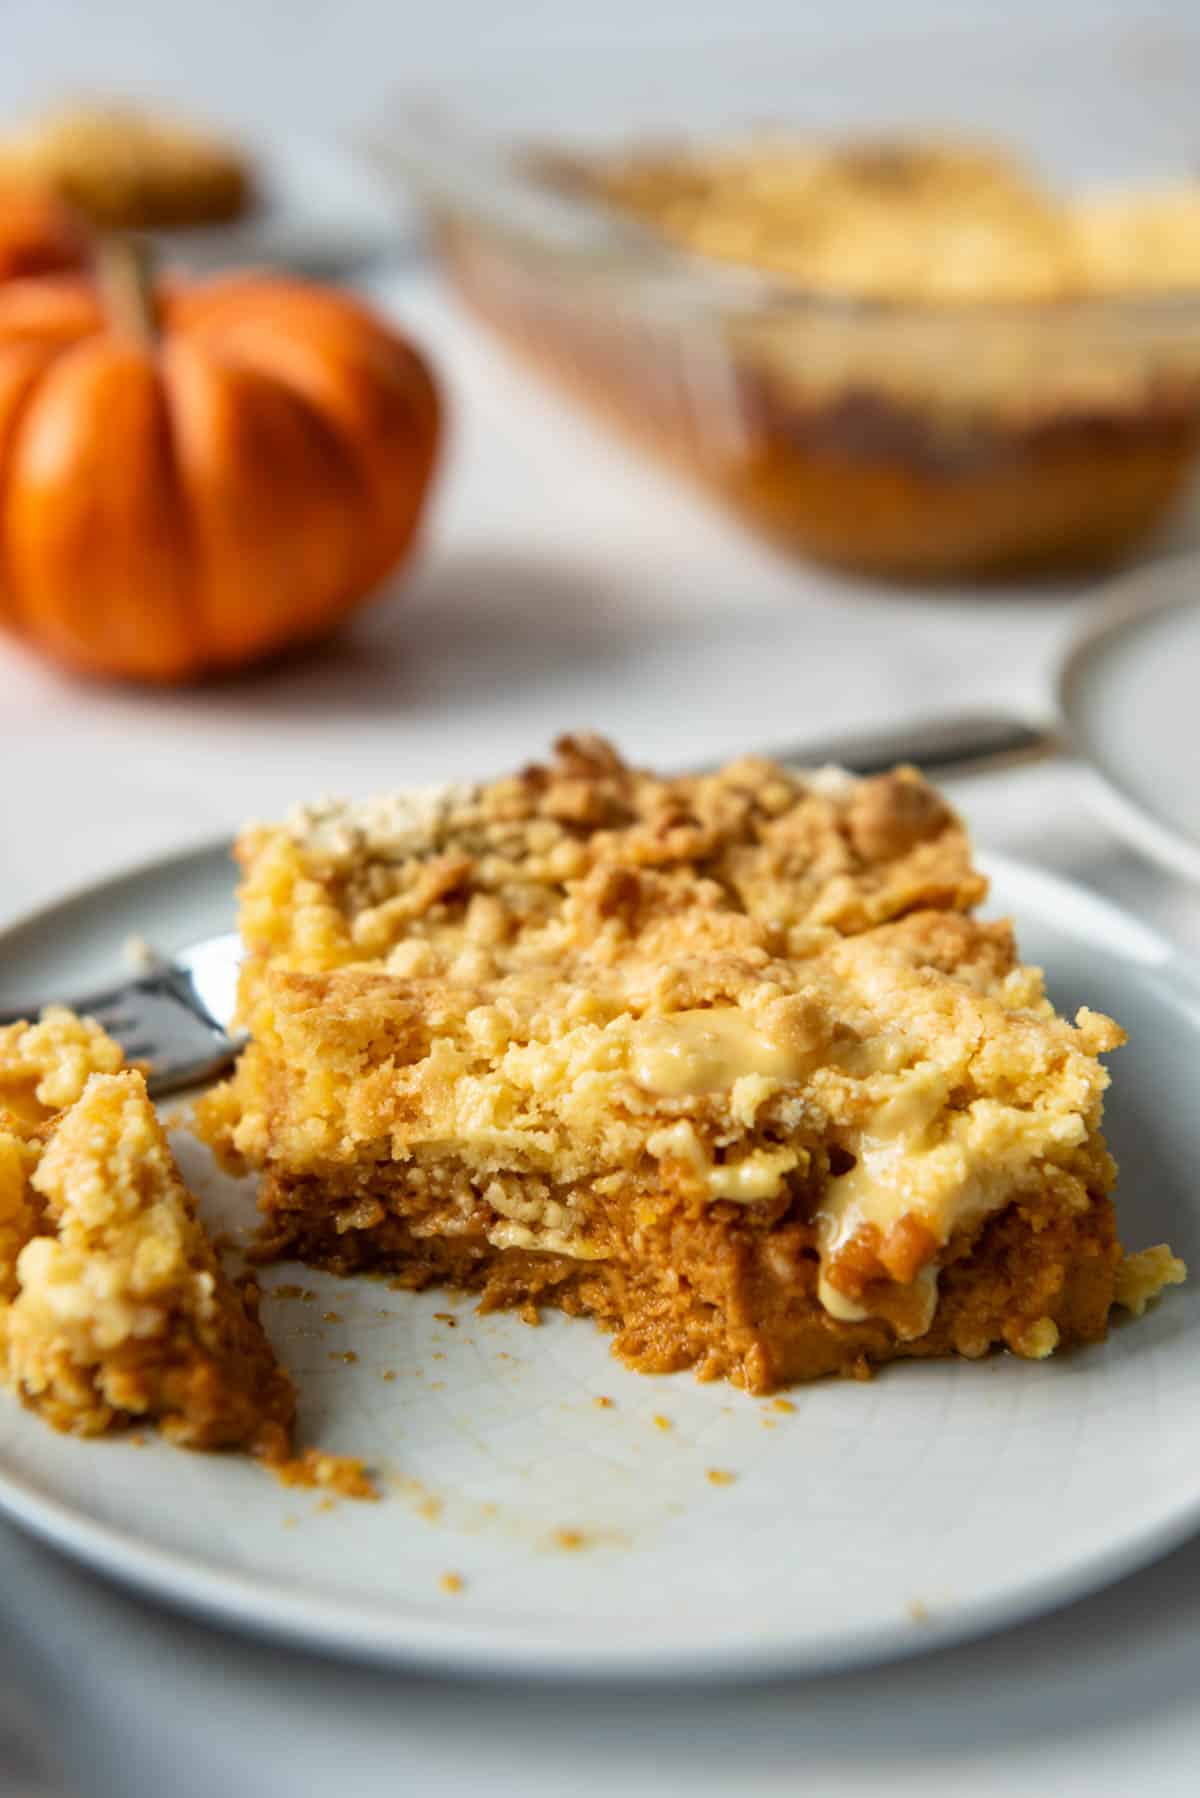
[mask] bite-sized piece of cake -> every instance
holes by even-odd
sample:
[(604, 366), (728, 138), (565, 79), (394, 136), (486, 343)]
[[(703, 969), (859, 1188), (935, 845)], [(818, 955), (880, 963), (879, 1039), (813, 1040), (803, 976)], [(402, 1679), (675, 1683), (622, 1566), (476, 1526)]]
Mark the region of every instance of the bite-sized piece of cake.
[(121, 1048), (94, 1020), (79, 1017), (62, 1006), (51, 1006), (33, 1023), (21, 1021), (0, 1028), (0, 1304), (16, 1292), (16, 1261), (21, 1250), (40, 1225), (43, 1205), (30, 1183), (47, 1126), (58, 1111), (78, 1099), (91, 1073), (114, 1073), (125, 1066)]
[(911, 770), (873, 781), (790, 775), (765, 763), (742, 763), (700, 780), (662, 780), (628, 770), (603, 744), (571, 741), (553, 767), (487, 786), (311, 814), (244, 839), (245, 1013), (255, 1036), (233, 1079), (202, 1104), (202, 1129), (229, 1160), (263, 1169), (264, 1253), (481, 1289), (485, 1305), (544, 1301), (597, 1317), (633, 1366), (725, 1375), (754, 1389), (908, 1356), (984, 1353), (998, 1343), (1030, 1357), (1103, 1336), (1121, 1261), (1109, 1192), (1116, 1174), (1100, 1133), (1105, 1052), (1123, 1040), (1111, 1020), (1083, 1011), (1073, 1026), (1053, 1014), (1036, 971), (1019, 965), (1009, 928), (966, 915), (984, 890), (957, 819)]
[(37, 1025), (12, 1027), (0, 1045), (0, 1093), (19, 1107), (0, 1113), (0, 1367), (18, 1396), (59, 1429), (90, 1436), (134, 1420), (155, 1421), (173, 1441), (194, 1448), (244, 1447), (269, 1459), (282, 1459), (289, 1450), (295, 1396), (260, 1326), (253, 1283), (236, 1284), (222, 1269), (179, 1173), (139, 1071), (91, 1072), (121, 1060), (119, 1048), (95, 1026), (57, 1010)]

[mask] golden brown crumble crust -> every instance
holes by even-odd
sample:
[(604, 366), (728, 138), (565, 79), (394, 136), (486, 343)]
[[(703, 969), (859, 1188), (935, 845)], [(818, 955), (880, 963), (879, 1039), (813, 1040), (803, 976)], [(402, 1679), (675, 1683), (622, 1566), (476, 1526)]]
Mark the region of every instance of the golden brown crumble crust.
[(1046, 300), (1193, 288), (1200, 284), (1200, 185), (1139, 189), (1106, 188), (1075, 195), (1056, 194), (1002, 149), (982, 143), (885, 139), (823, 143), (765, 136), (740, 144), (637, 150), (612, 159), (558, 164), (559, 179), (601, 197), (689, 251), (777, 273), (814, 291), (931, 304)]
[(460, 957), (476, 975), (577, 953), (614, 959), (655, 924), (700, 935), (707, 929), (738, 933), (734, 918), (752, 918), (766, 952), (791, 954), (921, 908), (970, 909), (986, 888), (971, 864), (965, 834), (944, 801), (910, 768), (861, 782), (830, 772), (802, 777), (763, 760), (744, 759), (707, 776), (663, 778), (629, 768), (601, 738), (578, 736), (560, 739), (553, 762), (486, 785), (449, 787), (349, 805), (327, 802), (298, 812), (282, 826), (250, 828), (241, 839), (243, 926), (251, 956), (250, 993), (257, 961), (268, 960), (312, 971), (353, 964), (380, 965), (407, 976), (434, 974)]

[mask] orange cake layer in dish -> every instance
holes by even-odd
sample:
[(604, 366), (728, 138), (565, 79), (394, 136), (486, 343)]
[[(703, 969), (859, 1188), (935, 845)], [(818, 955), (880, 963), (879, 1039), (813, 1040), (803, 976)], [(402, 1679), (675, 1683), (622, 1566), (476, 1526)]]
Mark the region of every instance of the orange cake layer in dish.
[(480, 1290), (484, 1304), (553, 1305), (597, 1318), (633, 1367), (729, 1377), (753, 1390), (912, 1356), (979, 1355), (1000, 1344), (1031, 1358), (1102, 1337), (1123, 1284), (1137, 1303), (1180, 1270), (1168, 1258), (1124, 1273), (1110, 1194), (1116, 1174), (1099, 1129), (1107, 1074), (1098, 1058), (1122, 1040), (1112, 1020), (1084, 1010), (1072, 1024), (1054, 1015), (1037, 971), (1019, 964), (1009, 927), (970, 915), (985, 890), (958, 819), (912, 769), (862, 782), (832, 771), (805, 777), (753, 760), (699, 778), (663, 779), (628, 769), (603, 742), (565, 741), (552, 764), (500, 782), (313, 809), (243, 836), (244, 1019), (253, 1036), (233, 1078), (202, 1102), (200, 1127), (230, 1164), (262, 1170), (263, 1254)]
[(243, 1447), (268, 1459), (281, 1460), (289, 1449), (295, 1397), (258, 1321), (256, 1289), (224, 1273), (185, 1188), (139, 1071), (124, 1067), (120, 1048), (97, 1025), (60, 1008), (47, 1011), (39, 1022), (0, 1028), (0, 1376), (23, 1401), (58, 1429), (89, 1437), (135, 1421), (155, 1422), (171, 1440), (191, 1448)]

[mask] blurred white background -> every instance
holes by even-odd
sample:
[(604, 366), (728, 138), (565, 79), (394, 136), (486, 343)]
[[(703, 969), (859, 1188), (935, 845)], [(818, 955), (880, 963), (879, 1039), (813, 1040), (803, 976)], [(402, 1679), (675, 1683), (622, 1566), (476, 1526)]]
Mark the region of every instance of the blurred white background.
[[(194, 103), (206, 112), (254, 127), (342, 131), (374, 112), (398, 83), (465, 72), (487, 55), (529, 52), (535, 81), (537, 49), (557, 45), (636, 45), (687, 40), (719, 43), (722, 37), (779, 31), (818, 42), (833, 28), (840, 35), (928, 31), (934, 57), (938, 30), (968, 30), (972, 19), (997, 21), (995, 0), (704, 0), (436, 0), (106, 0), (3, 0), (0, 111), (7, 112), (75, 87), (137, 92)], [(1113, 0), (1008, 0), (1001, 11), (1009, 29), (1019, 36), (1023, 24), (1128, 32), (1130, 55), (1170, 58), (1172, 31), (1200, 21), (1196, 0), (1159, 0), (1158, 5)]]

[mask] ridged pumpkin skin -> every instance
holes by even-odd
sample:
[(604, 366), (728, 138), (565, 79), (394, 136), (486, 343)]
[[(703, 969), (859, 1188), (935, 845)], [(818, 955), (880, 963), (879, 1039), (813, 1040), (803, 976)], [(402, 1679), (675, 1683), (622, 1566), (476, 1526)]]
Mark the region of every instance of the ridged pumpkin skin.
[(53, 193), (33, 185), (6, 182), (0, 183), (0, 280), (78, 270), (86, 266), (88, 249), (85, 231), (70, 209)]
[(439, 402), (430, 372), (415, 348), (343, 294), (284, 279), (246, 275), (157, 290), (154, 340), (114, 320), (94, 283), (68, 277), (0, 285), (0, 623), (77, 671), (152, 682), (179, 682), (239, 666), (326, 633), (397, 567), (411, 544), (429, 484), (439, 435)]

